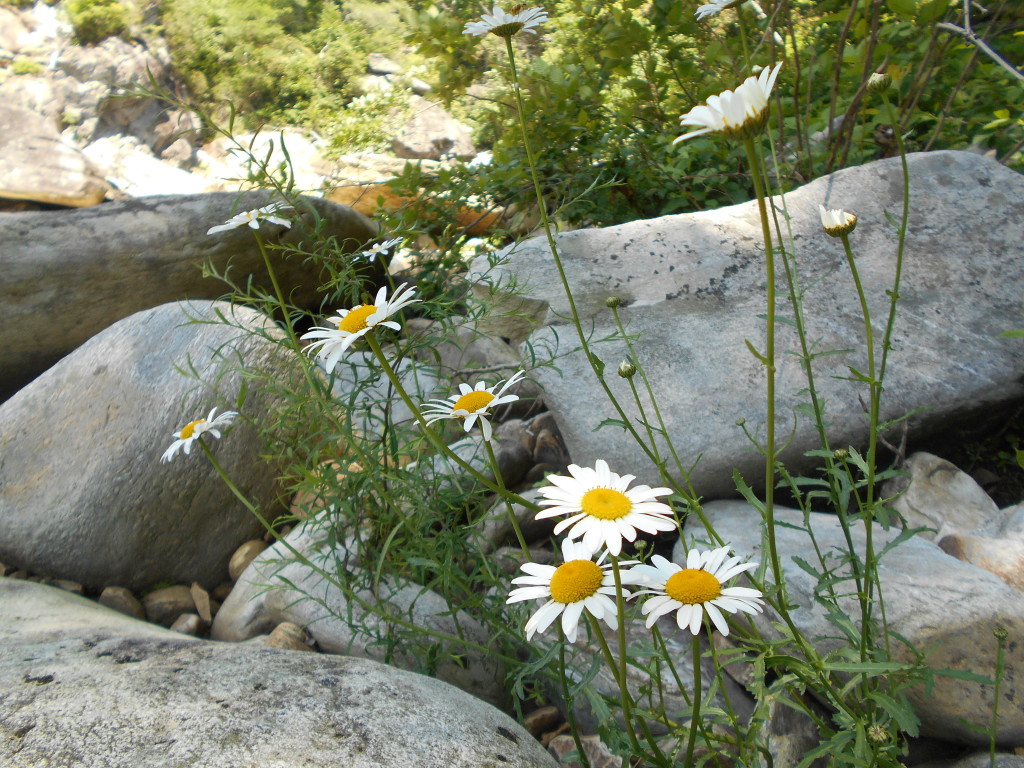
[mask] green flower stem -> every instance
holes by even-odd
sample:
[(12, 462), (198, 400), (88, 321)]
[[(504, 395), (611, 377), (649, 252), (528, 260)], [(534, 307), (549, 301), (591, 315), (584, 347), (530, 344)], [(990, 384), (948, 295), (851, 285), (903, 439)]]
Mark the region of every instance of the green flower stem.
[(512, 505), (507, 495), (507, 490), (490, 440), (485, 439), (484, 442), (489, 462), (494, 473), (495, 479), (498, 485), (504, 492), (502, 495), (511, 524), (515, 532), (518, 542), (527, 561), (531, 560), (531, 555), (529, 549)]
[(393, 611), (383, 611), (359, 596), (352, 590), (323, 568), (317, 565), (278, 532), (259, 510), (236, 486), (205, 442), (200, 438), (198, 442), (216, 472), (231, 492), (279, 543), (283, 544), (294, 558), (329, 583), (339, 588), (348, 600), (355, 603), (368, 612), (376, 614), (386, 621), (427, 636), (481, 652), (508, 664), (518, 664), (519, 660), (505, 655), (483, 645), (470, 641), (463, 637), (435, 630), (405, 619)]
[[(865, 545), (864, 568), (866, 576), (859, 598), (861, 609), (861, 638), (860, 657), (862, 662), (867, 661), (869, 650), (873, 648), (871, 611), (876, 567), (873, 543), (873, 513), (876, 457), (881, 386), (876, 377), (873, 332), (869, 308), (848, 235), (843, 233), (841, 239), (855, 285), (864, 322), (867, 352), (870, 405), (869, 410), (869, 440), (866, 460), (865, 495), (862, 511), (865, 530)], [(863, 678), (863, 691), (866, 699), (871, 687), (871, 678), (866, 673)]]
[[(620, 668), (611, 652), (600, 625), (599, 620), (584, 608), (584, 614), (590, 623), (592, 632), (600, 647), (606, 663), (620, 690), (620, 698), (623, 708), (623, 714), (627, 733), (634, 750), (641, 755), (644, 751), (637, 738), (631, 719), (631, 698), (626, 685), (626, 679), (624, 675), (620, 675)], [(622, 616), (620, 612), (619, 617), (619, 627), (624, 626)], [(621, 589), (617, 590), (621, 595)]]
[(684, 766), (693, 766), (693, 755), (700, 716), (700, 712), (703, 695), (702, 686), (701, 653), (699, 634), (694, 634), (692, 638), (691, 652), (693, 663), (694, 689), (690, 729)]
[(618, 676), (620, 687), (623, 715), (628, 731), (633, 742), (638, 743), (632, 724), (632, 701), (628, 689), (627, 664), (628, 652), (625, 623), (625, 598), (622, 586), (618, 557), (614, 555), (610, 555), (616, 594), (618, 657)]
[(992, 631), (997, 641), (997, 648), (994, 681), (992, 713), (989, 729), (990, 768), (996, 768), (997, 763), (996, 754), (996, 746), (999, 717), (998, 713), (1003, 680), (1005, 673), (1005, 647), (1008, 633), (1005, 628), (998, 626)]
[(510, 65), (519, 121), (523, 144), (531, 174), (535, 194), (538, 204), (540, 218), (553, 259), (566, 295), (573, 323), (583, 351), (607, 397), (618, 413), (623, 425), (650, 459), (657, 465), (657, 460), (652, 450), (648, 447), (627, 416), (604, 378), (603, 371), (596, 356), (591, 352), (589, 343), (583, 330), (579, 315), (564, 269), (553, 234), (552, 226), (547, 213), (545, 201), (537, 172), (537, 167), (525, 120), (525, 107), (522, 97), (511, 37), (506, 37), (505, 42)]
[(452, 451), (427, 423), (418, 407), (411, 399), (384, 353), (373, 332), (364, 336), (387, 377), (422, 429), (424, 434), (436, 449), (450, 458), (488, 489), (510, 501), (521, 504), (532, 510), (538, 510), (539, 506), (517, 494), (509, 491), (477, 470)]
[(766, 345), (763, 360), (767, 375), (766, 394), (767, 402), (766, 435), (764, 448), (765, 456), (765, 511), (770, 563), (776, 586), (780, 593), (780, 604), (787, 605), (784, 580), (776, 540), (774, 516), (774, 496), (776, 453), (775, 436), (775, 386), (776, 368), (775, 357), (776, 289), (773, 243), (768, 217), (764, 182), (761, 175), (762, 167), (753, 139), (745, 138), (744, 143), (757, 199), (764, 243), (767, 298)]
[(576, 724), (574, 709), (574, 698), (570, 693), (566, 672), (565, 655), (566, 641), (564, 632), (559, 621), (559, 675), (565, 707), (566, 720), (569, 724), (572, 737), (577, 751), (578, 757), (584, 768), (590, 768), (590, 763), (582, 744)]
[[(699, 509), (697, 493), (690, 477), (690, 473), (685, 468), (676, 450), (669, 431), (663, 417), (652, 387), (645, 371), (644, 366), (640, 364), (636, 351), (629, 336), (626, 331), (617, 307), (612, 306), (612, 311), (614, 319), (620, 335), (626, 344), (630, 359), (635, 365), (637, 371), (640, 375), (653, 408), (661, 433), (672, 456), (680, 475), (685, 481), (688, 493), (687, 500), (694, 507)], [(634, 386), (634, 398), (641, 409), (641, 415), (647, 427), (652, 446), (656, 451), (656, 445), (650, 427), (644, 414)], [(662, 475), (666, 482), (671, 482), (672, 478), (662, 468)], [(707, 521), (702, 518), (706, 528), (708, 528)], [(710, 532), (718, 540), (717, 534)], [(631, 378), (629, 384), (633, 387)]]

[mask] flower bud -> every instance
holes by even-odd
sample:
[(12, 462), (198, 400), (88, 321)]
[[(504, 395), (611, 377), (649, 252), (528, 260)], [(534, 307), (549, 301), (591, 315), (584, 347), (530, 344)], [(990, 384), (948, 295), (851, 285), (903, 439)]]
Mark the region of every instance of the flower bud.
[(636, 372), (636, 366), (627, 360), (622, 362), (618, 368), (618, 373), (620, 377), (628, 379), (633, 377)]
[(846, 449), (836, 449), (833, 453), (833, 458), (837, 460), (842, 461), (849, 457), (849, 451)]
[(827, 234), (833, 237), (840, 237), (850, 234), (855, 228), (858, 220), (856, 215), (839, 209), (826, 209), (823, 205), (819, 205), (820, 214), (822, 226)]
[(605, 303), (608, 308), (613, 309), (620, 307), (622, 303), (622, 299), (617, 296), (610, 296), (606, 298)]
[(892, 77), (886, 73), (880, 73), (876, 72), (870, 76), (867, 85), (867, 91), (872, 94), (878, 94), (887, 91), (892, 85)]

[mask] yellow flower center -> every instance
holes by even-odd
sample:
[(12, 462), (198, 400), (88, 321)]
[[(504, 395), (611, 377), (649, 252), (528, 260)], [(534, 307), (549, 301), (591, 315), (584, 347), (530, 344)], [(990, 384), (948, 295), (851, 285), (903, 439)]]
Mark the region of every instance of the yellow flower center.
[(672, 575), (667, 581), (665, 587), (666, 594), (673, 599), (685, 604), (695, 605), (709, 602), (721, 594), (721, 583), (709, 572), (697, 569), (683, 569)]
[(484, 409), (495, 399), (493, 394), (489, 392), (480, 390), (475, 390), (460, 397), (453, 405), (453, 411), (465, 410), (469, 413), (474, 413)]
[(580, 505), (583, 512), (593, 517), (605, 520), (613, 520), (621, 518), (628, 514), (632, 508), (632, 502), (626, 495), (619, 491), (606, 488), (596, 488), (584, 493)]
[(376, 305), (361, 305), (351, 310), (342, 318), (338, 322), (339, 330), (345, 331), (351, 333), (355, 333), (367, 328), (367, 318), (376, 312), (378, 308)]
[(206, 419), (198, 419), (186, 425), (180, 432), (180, 439), (184, 440), (192, 437), (197, 426), (206, 422)]
[(552, 599), (558, 602), (566, 604), (580, 601), (595, 594), (601, 585), (604, 574), (600, 567), (591, 560), (573, 560), (565, 563), (557, 568), (551, 578), (550, 587)]

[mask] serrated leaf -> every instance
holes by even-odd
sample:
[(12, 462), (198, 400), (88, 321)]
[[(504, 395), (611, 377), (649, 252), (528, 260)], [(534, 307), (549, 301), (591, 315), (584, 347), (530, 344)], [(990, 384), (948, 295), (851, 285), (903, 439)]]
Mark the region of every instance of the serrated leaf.
[(873, 700), (898, 724), (901, 730), (909, 736), (914, 737), (919, 735), (920, 720), (906, 701), (898, 701), (882, 691), (872, 691), (868, 696)]

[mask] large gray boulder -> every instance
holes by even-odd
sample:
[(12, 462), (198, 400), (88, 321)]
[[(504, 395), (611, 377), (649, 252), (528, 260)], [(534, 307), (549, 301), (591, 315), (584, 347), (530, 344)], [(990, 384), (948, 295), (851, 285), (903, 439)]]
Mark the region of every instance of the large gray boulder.
[[(653, 386), (668, 429), (685, 465), (700, 460), (692, 476), (698, 493), (708, 499), (736, 494), (731, 471), (737, 467), (750, 484), (763, 483), (763, 462), (735, 422), (743, 418), (750, 433), (763, 436), (766, 417), (764, 368), (748, 351), (745, 340), (764, 347), (765, 280), (761, 230), (755, 201), (721, 209), (634, 222), (610, 228), (563, 233), (556, 239), (584, 326), (595, 340), (615, 333), (607, 296), (622, 297), (622, 316)], [(1019, 326), (1021, 296), (1024, 291), (1024, 219), (1020, 215), (1024, 176), (972, 153), (945, 151), (910, 156), (911, 210), (900, 302), (882, 407), (885, 420), (928, 406), (911, 419), (916, 435), (948, 426), (956, 418), (974, 418), (1024, 396), (1024, 346), (1016, 339), (999, 338), (1000, 331)], [(822, 232), (818, 204), (854, 211), (861, 219), (851, 238), (874, 321), (876, 344), (884, 332), (898, 235), (884, 214), (901, 215), (902, 185), (898, 158), (843, 170), (811, 182), (786, 196), (804, 296), (808, 335), (819, 351), (853, 349), (852, 353), (821, 358), (815, 362), (816, 383), (827, 404), (833, 446), (864, 445), (866, 387), (847, 380), (849, 364), (865, 371), (864, 333), (856, 295), (841, 244)], [(525, 314), (524, 321), (494, 323), (491, 332), (543, 349), (557, 348), (557, 368), (541, 368), (535, 373), (575, 462), (586, 466), (603, 457), (615, 472), (637, 474), (642, 482), (661, 485), (651, 463), (619, 427), (596, 428), (614, 415), (578, 346), (575, 332), (567, 323), (569, 308), (545, 239), (535, 238), (507, 249), (507, 261), (488, 276), (491, 282), (517, 280), (524, 292), (520, 298), (506, 297), (507, 307)], [(793, 407), (807, 400), (793, 329), (780, 323), (778, 342), (778, 436), (790, 436)], [(638, 417), (627, 383), (614, 373), (627, 349), (618, 341), (595, 344), (593, 351), (606, 362), (608, 382), (632, 419)], [(813, 423), (801, 415), (784, 460), (800, 467), (804, 452), (819, 445)], [(780, 264), (779, 315), (791, 317)], [(480, 258), (472, 270), (482, 277), (488, 262)]]
[(62, 765), (80, 768), (150, 768), (154, 766), (259, 766), (263, 768), (294, 768), (301, 765), (353, 768), (555, 768), (556, 763), (519, 724), (493, 707), (443, 682), (364, 659), (321, 655), (253, 646), (211, 643), (147, 625), (68, 593), (28, 582), (0, 579), (0, 644), (0, 764), (28, 768)]
[[(172, 442), (172, 434), (193, 419), (206, 417), (212, 407), (234, 408), (244, 387), (239, 365), (278, 380), (297, 373), (296, 357), (270, 339), (281, 332), (260, 313), (220, 302), (172, 303), (125, 318), (88, 342), (0, 406), (0, 561), (50, 577), (71, 579), (92, 587), (115, 585), (144, 590), (161, 581), (199, 582), (209, 589), (225, 579), (232, 551), (263, 530), (215, 473), (197, 445), (168, 464), (159, 463), (161, 455)], [(277, 400), (254, 379), (247, 379), (240, 421), (211, 447), (236, 486), (268, 515), (275, 511), (275, 472), (260, 457), (261, 443), (250, 421), (261, 419)], [(179, 373), (178, 367), (195, 370), (198, 380)], [(217, 322), (218, 311), (238, 326)]]
[[(0, 398), (10, 394), (110, 324), (137, 311), (180, 299), (215, 299), (226, 293), (225, 283), (202, 274), (205, 263), (244, 285), (249, 277), (270, 292), (265, 266), (252, 231), (246, 227), (208, 237), (207, 229), (228, 220), (236, 212), (258, 208), (270, 200), (267, 192), (223, 193), (182, 196), (159, 196), (113, 203), (81, 210), (0, 214), (0, 305), (4, 306), (6, 339), (0, 359)], [(322, 236), (334, 238), (345, 253), (361, 247), (376, 234), (376, 224), (346, 207), (313, 198), (301, 198), (298, 215), (289, 230), (265, 223), (260, 232), (270, 248), (307, 241), (314, 226), (314, 210), (322, 225)], [(319, 307), (320, 268), (299, 256), (285, 258), (272, 249), (275, 269), (283, 290), (298, 306)]]
[[(478, 648), (489, 644), (487, 628), (462, 611), (454, 611), (442, 596), (420, 585), (385, 577), (370, 590), (371, 576), (364, 568), (349, 562), (359, 560), (338, 541), (336, 548), (327, 544), (328, 526), (323, 519), (308, 521), (288, 535), (287, 542), (278, 542), (257, 556), (244, 572), (216, 615), (210, 634), (216, 640), (238, 642), (269, 632), (283, 621), (303, 626), (324, 652), (381, 659), (404, 668), (416, 670), (424, 666), (424, 651), (417, 653), (413, 644), (396, 637), (402, 627), (382, 617), (380, 611), (434, 632), (462, 638), (477, 648), (448, 640), (432, 640), (439, 651), (434, 676), (495, 704), (505, 699), (503, 666)], [(313, 568), (293, 557), (292, 547), (314, 564)], [(341, 569), (340, 585), (319, 572), (333, 573)]]
[[(987, 571), (951, 557), (930, 541), (915, 535), (886, 552), (879, 565), (880, 587), (889, 628), (925, 656), (931, 669), (964, 671), (992, 677), (996, 666), (996, 641), (992, 630), (1000, 626), (1008, 632), (996, 738), (999, 743), (1017, 744), (1024, 740), (1024, 703), (1017, 692), (1024, 665), (1024, 595)], [(993, 686), (947, 677), (936, 675), (931, 691), (919, 685), (908, 690), (908, 697), (921, 721), (921, 734), (974, 745), (987, 745), (993, 706)], [(796, 625), (823, 655), (840, 646), (839, 630), (829, 622), (824, 607), (817, 602), (817, 581), (794, 561), (795, 556), (816, 565), (814, 546), (805, 530), (803, 512), (776, 507), (777, 543), (791, 605), (798, 606), (791, 614)], [(738, 556), (765, 563), (768, 555), (762, 548), (762, 529), (755, 510), (742, 501), (717, 501), (704, 506), (705, 513), (716, 531)], [(847, 549), (837, 516), (811, 512), (810, 523), (820, 550), (828, 555), (836, 574), (849, 574), (848, 566), (839, 564), (837, 555)], [(836, 590), (849, 595), (840, 599), (840, 611), (857, 625), (859, 612), (852, 582), (842, 582)], [(780, 619), (769, 607), (753, 621), (767, 637), (779, 637), (772, 624)], [(873, 537), (877, 553), (900, 532), (896, 528), (885, 531), (875, 523)], [(863, 558), (865, 543), (864, 527), (859, 522), (852, 527), (854, 545)], [(893, 642), (893, 652), (899, 661), (911, 661), (910, 653), (902, 642)], [(687, 524), (687, 535), (707, 539), (702, 526)], [(682, 542), (678, 542), (672, 556), (676, 562), (686, 562)]]

